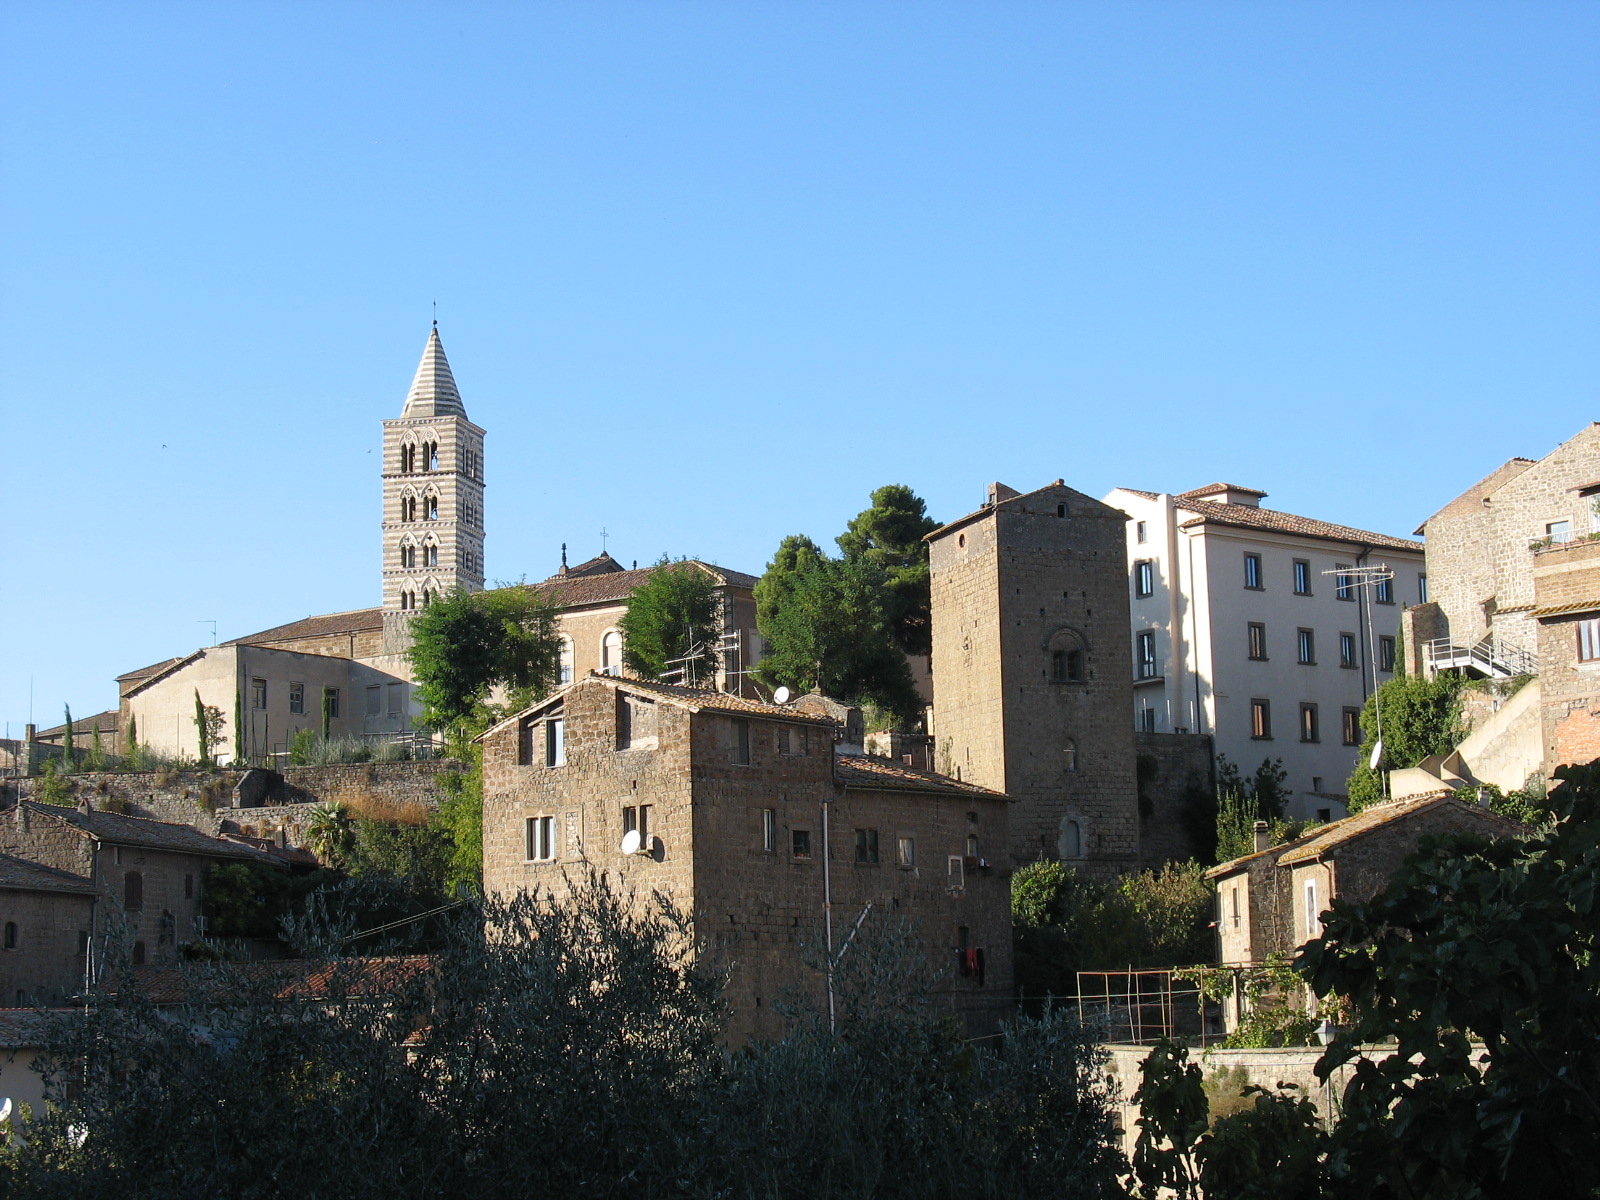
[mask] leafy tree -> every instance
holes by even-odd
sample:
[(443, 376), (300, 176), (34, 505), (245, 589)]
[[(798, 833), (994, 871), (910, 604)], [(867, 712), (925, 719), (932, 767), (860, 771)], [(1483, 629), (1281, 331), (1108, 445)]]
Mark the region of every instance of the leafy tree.
[[(248, 748), (245, 734), (246, 726), (242, 688), (236, 687), (235, 702), (233, 720), (234, 762), (242, 767), (246, 764)], [(324, 688), (325, 698), (328, 689)]]
[(136, 757), (139, 749), (136, 718), (130, 712), (124, 748), (124, 754), (131, 758)]
[(197, 733), (199, 762), (204, 765), (211, 765), (214, 747), (220, 740), (225, 718), (221, 710), (215, 706), (204, 705), (197, 688), (194, 691), (194, 722)]
[[(1458, 676), (1442, 673), (1431, 679), (1418, 675), (1398, 675), (1383, 682), (1363, 706), (1361, 721), (1363, 737), (1359, 762), (1346, 783), (1350, 809), (1353, 813), (1383, 798), (1382, 769), (1410, 768), (1432, 755), (1449, 753), (1463, 736), (1460, 693), (1464, 681)], [(1379, 735), (1377, 714), (1380, 705), (1382, 713), (1383, 766), (1376, 772), (1368, 766)]]
[(86, 763), (89, 770), (94, 771), (104, 770), (107, 765), (106, 757), (98, 721), (96, 721), (92, 730), (91, 748)]
[(864, 563), (810, 556), (802, 545), (792, 545), (794, 566), (786, 569), (775, 560), (764, 580), (770, 616), (761, 629), (768, 651), (756, 670), (767, 683), (805, 691), (815, 690), (850, 703), (873, 703), (910, 725), (921, 707), (906, 660), (893, 639), (881, 602), (880, 575)]
[(792, 593), (796, 578), (827, 557), (818, 545), (804, 534), (784, 536), (762, 577), (758, 581), (754, 589), (758, 627), (765, 630), (772, 624)]
[(326, 742), (331, 736), (331, 725), (332, 721), (335, 689), (324, 685), (321, 694), (320, 714), (321, 718), (321, 737)]
[(352, 834), (349, 818), (343, 806), (336, 802), (325, 802), (314, 805), (308, 810), (306, 828), (307, 845), (322, 863), (331, 867), (341, 867), (345, 862), (349, 852)]
[(871, 506), (852, 519), (837, 543), (846, 560), (867, 565), (882, 575), (882, 601), (886, 619), (898, 646), (905, 654), (926, 655), (931, 652), (931, 612), (929, 554), (924, 537), (939, 525), (927, 516), (925, 502), (904, 484), (880, 486), (871, 493)]
[(714, 681), (720, 658), (715, 647), (721, 631), (714, 581), (706, 571), (685, 560), (674, 564), (664, 556), (649, 575), (629, 596), (627, 611), (619, 623), (624, 640), (623, 663), (642, 678), (656, 679), (669, 671), (682, 670), (679, 681), (703, 687)]
[(383, 878), (397, 881), (414, 895), (436, 897), (445, 895), (455, 848), (448, 831), (431, 822), (422, 824), (375, 820), (357, 817), (352, 824), (353, 835), (346, 853), (345, 866), (355, 878)]
[(1216, 856), (1219, 862), (1228, 862), (1254, 851), (1254, 823), (1258, 818), (1255, 802), (1239, 784), (1231, 784), (1220, 789), (1217, 803)]
[(34, 792), (34, 799), (42, 803), (57, 805), (71, 805), (73, 796), (72, 787), (61, 776), (56, 757), (51, 757), (45, 760), (40, 781)]
[[(468, 723), (482, 729), (499, 713), (518, 710), (549, 693), (559, 677), (559, 641), (556, 609), (539, 591), (518, 585), (474, 593), (458, 590), (434, 601), (414, 618), (411, 625), (413, 643), (409, 655), (427, 723), (439, 728)], [(489, 704), (491, 689), (504, 687), (507, 699), (503, 706)]]
[[(1548, 799), (1555, 822), (1538, 837), (1490, 841), (1465, 835), (1426, 839), (1382, 892), (1365, 902), (1334, 901), (1320, 937), (1304, 947), (1299, 967), (1319, 995), (1349, 995), (1355, 1003), (1354, 1017), (1317, 1065), (1324, 1080), (1354, 1062), (1339, 1121), (1331, 1132), (1330, 1160), (1348, 1175), (1344, 1193), (1377, 1196), (1470, 1196), (1589, 1195), (1600, 1189), (1600, 1158), (1593, 1153), (1600, 1103), (1600, 766), (1562, 767)], [(1364, 1054), (1360, 1047), (1394, 1039), (1395, 1053), (1386, 1057)]]
[(279, 918), (288, 910), (292, 887), (288, 872), (282, 869), (256, 863), (216, 864), (206, 870), (202, 895), (210, 933), (218, 938), (250, 938), (269, 939), (277, 936)]
[(444, 888), (451, 892), (482, 893), (482, 833), (483, 827), (481, 750), (475, 745), (463, 757), (467, 765), (466, 770), (446, 772), (439, 777), (439, 786), (444, 795), (432, 819), (432, 825), (450, 839), (451, 850), (443, 878)]

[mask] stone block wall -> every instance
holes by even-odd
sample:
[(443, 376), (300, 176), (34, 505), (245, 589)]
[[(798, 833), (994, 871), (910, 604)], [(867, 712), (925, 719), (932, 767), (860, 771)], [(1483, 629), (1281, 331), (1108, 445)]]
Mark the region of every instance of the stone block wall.
[(1140, 862), (1146, 867), (1157, 867), (1166, 862), (1179, 862), (1198, 857), (1200, 851), (1191, 832), (1196, 819), (1193, 810), (1198, 794), (1208, 797), (1215, 795), (1214, 749), (1210, 735), (1135, 732), (1140, 820)]
[(1583, 541), (1546, 549), (1535, 555), (1535, 575), (1538, 652), (1540, 661), (1541, 729), (1544, 771), (1548, 779), (1559, 765), (1590, 763), (1600, 758), (1600, 661), (1580, 661), (1579, 624), (1600, 618), (1600, 541)]
[(58, 1005), (84, 989), (86, 959), (79, 946), (91, 929), (93, 896), (62, 892), (0, 889), (0, 921), (17, 925), (17, 945), (13, 948), (0, 948), (0, 1007)]

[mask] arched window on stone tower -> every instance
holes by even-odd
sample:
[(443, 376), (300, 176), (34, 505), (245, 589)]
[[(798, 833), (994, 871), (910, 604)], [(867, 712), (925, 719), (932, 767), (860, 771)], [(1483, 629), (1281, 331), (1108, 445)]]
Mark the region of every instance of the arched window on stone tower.
[(414, 522), (417, 518), (417, 498), (413, 495), (407, 494), (400, 497), (400, 521), (405, 522)]
[(415, 593), (410, 590), (403, 590), (400, 594), (400, 607), (402, 611), (409, 611), (416, 608), (416, 604)]
[(1064, 764), (1066, 772), (1076, 772), (1078, 768), (1078, 750), (1075, 740), (1069, 737), (1065, 741), (1063, 748)]
[(1061, 820), (1058, 844), (1058, 854), (1061, 859), (1074, 859), (1083, 857), (1083, 840), (1082, 831), (1079, 821), (1071, 817), (1066, 817)]
[(434, 441), (428, 441), (421, 444), (421, 451), (422, 471), (435, 471), (439, 469), (438, 443)]
[(423, 497), (423, 520), (437, 520), (439, 513), (439, 499), (436, 493), (430, 492)]
[(1047, 645), (1048, 663), (1048, 678), (1054, 683), (1082, 682), (1087, 679), (1087, 657), (1084, 639), (1075, 630), (1063, 628), (1057, 631), (1051, 637)]
[(411, 474), (416, 470), (417, 456), (416, 446), (408, 442), (401, 445), (400, 450), (400, 467), (401, 473)]
[(407, 537), (399, 546), (399, 557), (401, 568), (414, 568), (416, 564), (416, 547)]
[(431, 538), (422, 546), (423, 558), (423, 567), (437, 567), (439, 560), (439, 547)]

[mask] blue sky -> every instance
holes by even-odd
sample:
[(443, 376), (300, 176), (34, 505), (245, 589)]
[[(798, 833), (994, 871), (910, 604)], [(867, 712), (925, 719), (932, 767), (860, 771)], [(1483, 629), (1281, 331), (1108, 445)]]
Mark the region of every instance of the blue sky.
[(832, 538), (879, 483), (910, 483), (942, 519), (972, 510), (989, 482), (1181, 490), (1222, 478), (1269, 492), (1268, 506), (1400, 534), (1511, 454), (1542, 455), (1599, 414), (1600, 7), (1592, 3), (1074, 3), (92, 4), (12, 0), (0, 9), (0, 323), (8, 565), (0, 595), (0, 721), (53, 723), (115, 704), (114, 675), (221, 636), (378, 601), (379, 420), (398, 414), (437, 300), (441, 333), (472, 418), (488, 429), (488, 575), (543, 578), (569, 542), (575, 560), (598, 551), (603, 527), (620, 559), (690, 554), (758, 573), (784, 533)]

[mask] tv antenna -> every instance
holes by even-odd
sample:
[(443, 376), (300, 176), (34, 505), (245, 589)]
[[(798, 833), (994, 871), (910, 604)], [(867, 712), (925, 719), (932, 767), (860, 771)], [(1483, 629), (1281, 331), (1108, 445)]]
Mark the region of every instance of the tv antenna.
[[(1386, 564), (1381, 563), (1368, 566), (1338, 567), (1322, 571), (1323, 576), (1336, 576), (1336, 593), (1340, 599), (1348, 599), (1351, 591), (1360, 590), (1362, 598), (1362, 611), (1368, 634), (1368, 656), (1377, 733), (1369, 769), (1377, 770), (1382, 757), (1383, 736), (1381, 702), (1379, 695), (1378, 664), (1376, 653), (1376, 637), (1371, 610), (1371, 592), (1374, 587), (1393, 580), (1396, 573)], [(1388, 775), (1380, 774), (1385, 800), (1389, 795)]]
[(217, 645), (217, 621), (212, 619), (201, 619), (196, 622), (210, 625), (213, 638), (213, 646)]

